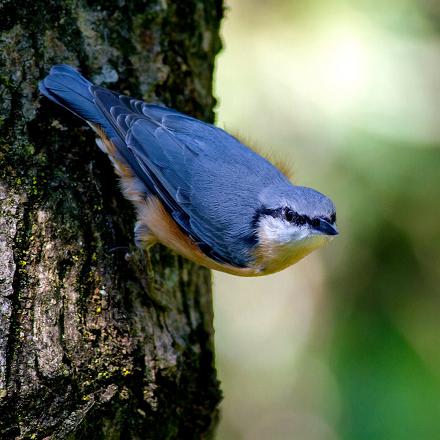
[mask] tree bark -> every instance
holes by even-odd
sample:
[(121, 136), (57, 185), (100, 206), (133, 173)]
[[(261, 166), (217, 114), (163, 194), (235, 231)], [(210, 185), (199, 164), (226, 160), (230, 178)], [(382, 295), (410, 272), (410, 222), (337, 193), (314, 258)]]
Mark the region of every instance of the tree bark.
[(213, 119), (211, 87), (214, 56), (220, 48), (218, 29), (222, 13), (221, 0), (112, 0), (87, 1), (79, 0), (35, 0), (31, 2), (0, 0), (0, 439), (80, 438), (91, 439), (174, 439), (211, 438), (214, 429), (220, 397), (214, 362), (210, 273), (158, 246), (147, 255), (133, 245), (134, 212), (130, 204), (122, 198), (114, 172), (106, 156), (94, 145), (94, 134), (78, 119), (38, 95), (37, 84), (53, 64), (62, 62), (76, 65), (95, 82), (151, 102), (160, 102), (209, 121)]

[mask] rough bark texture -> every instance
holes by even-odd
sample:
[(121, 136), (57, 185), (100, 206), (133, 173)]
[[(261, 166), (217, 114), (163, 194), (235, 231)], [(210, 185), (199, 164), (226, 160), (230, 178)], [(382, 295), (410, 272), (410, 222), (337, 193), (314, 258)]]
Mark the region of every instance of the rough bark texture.
[(0, 438), (175, 439), (211, 437), (220, 397), (213, 361), (212, 309), (209, 273), (157, 246), (150, 254), (154, 273), (147, 273), (146, 258), (133, 244), (134, 213), (129, 203), (123, 200), (109, 160), (95, 147), (93, 134), (78, 119), (38, 96), (37, 83), (54, 63), (66, 62), (81, 67), (84, 74), (101, 84), (153, 102), (160, 102), (210, 121), (214, 100), (211, 95), (213, 60), (219, 48), (218, 26), (222, 13), (221, 0), (96, 0), (36, 0), (27, 2), (0, 0)]

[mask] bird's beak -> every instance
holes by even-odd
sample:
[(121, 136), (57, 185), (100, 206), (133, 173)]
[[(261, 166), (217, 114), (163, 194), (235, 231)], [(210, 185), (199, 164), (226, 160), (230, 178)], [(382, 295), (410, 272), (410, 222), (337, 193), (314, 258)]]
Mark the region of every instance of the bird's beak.
[(315, 227), (314, 229), (325, 235), (334, 236), (339, 234), (339, 232), (335, 225), (333, 225), (326, 221), (327, 220), (320, 219), (319, 226)]

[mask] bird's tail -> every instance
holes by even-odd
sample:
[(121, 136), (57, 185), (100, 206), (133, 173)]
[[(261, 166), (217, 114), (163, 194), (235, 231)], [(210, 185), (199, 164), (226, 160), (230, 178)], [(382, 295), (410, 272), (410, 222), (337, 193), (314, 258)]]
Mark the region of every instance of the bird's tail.
[(61, 64), (52, 67), (49, 74), (43, 80), (39, 82), (39, 89), (41, 93), (51, 100), (64, 107), (76, 115), (88, 122), (99, 125), (109, 137), (113, 137), (115, 133), (113, 129), (96, 104), (92, 90), (93, 84), (85, 78), (75, 69), (69, 65)]

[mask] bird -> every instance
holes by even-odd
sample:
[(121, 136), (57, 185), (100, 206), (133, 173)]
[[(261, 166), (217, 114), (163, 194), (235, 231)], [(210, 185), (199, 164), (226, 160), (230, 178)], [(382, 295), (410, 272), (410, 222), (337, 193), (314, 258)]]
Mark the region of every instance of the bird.
[(297, 262), (314, 250), (323, 246), (338, 234), (335, 206), (329, 197), (311, 188), (296, 185), (273, 163), (222, 129), (165, 106), (144, 102), (94, 84), (88, 80), (74, 67), (64, 64), (53, 65), (47, 76), (38, 83), (40, 93), (84, 120), (96, 133), (98, 147), (108, 155), (119, 178), (123, 195), (133, 203), (136, 213), (134, 233), (136, 244), (145, 250), (159, 242), (186, 258), (208, 268), (244, 277), (267, 275), (280, 271)]

